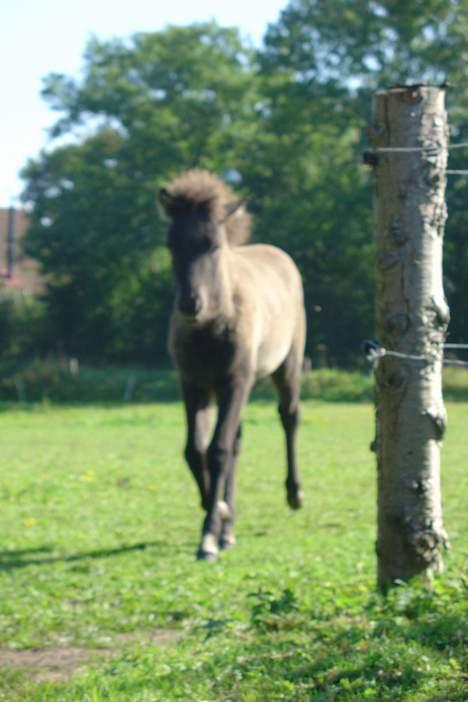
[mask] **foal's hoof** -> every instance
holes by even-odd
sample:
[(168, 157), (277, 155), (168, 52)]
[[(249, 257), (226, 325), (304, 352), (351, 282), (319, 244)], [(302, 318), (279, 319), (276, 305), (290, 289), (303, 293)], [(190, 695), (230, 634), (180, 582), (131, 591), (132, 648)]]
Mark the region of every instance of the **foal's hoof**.
[(228, 550), (235, 546), (236, 540), (234, 533), (230, 530), (227, 530), (221, 534), (219, 541), (219, 546), (221, 550)]
[(204, 535), (200, 544), (199, 548), (197, 552), (197, 559), (205, 561), (214, 561), (217, 559), (219, 551), (216, 537), (209, 533)]
[(298, 510), (302, 507), (304, 498), (304, 494), (300, 489), (299, 491), (287, 494), (287, 501), (290, 508), (294, 510)]

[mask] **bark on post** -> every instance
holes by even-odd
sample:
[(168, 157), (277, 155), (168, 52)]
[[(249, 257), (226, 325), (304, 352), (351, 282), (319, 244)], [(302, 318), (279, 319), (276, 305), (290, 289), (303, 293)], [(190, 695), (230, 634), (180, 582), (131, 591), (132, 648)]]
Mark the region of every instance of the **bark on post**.
[[(442, 570), (441, 552), (447, 541), (442, 519), (440, 484), (440, 447), (446, 426), (446, 415), (442, 395), (442, 369), (443, 347), (449, 316), (442, 283), (442, 249), (444, 225), (446, 217), (445, 189), (448, 131), (443, 88), (423, 86), (394, 87), (376, 94), (374, 102), (374, 123), (369, 135), (375, 151), (375, 228), (377, 289), (376, 322), (379, 343), (386, 349), (428, 359), (420, 361), (385, 356), (379, 360), (376, 372), (376, 441), (378, 484), (378, 533), (377, 538), (378, 586), (385, 590), (393, 581)], [(401, 147), (415, 151), (384, 151)]]

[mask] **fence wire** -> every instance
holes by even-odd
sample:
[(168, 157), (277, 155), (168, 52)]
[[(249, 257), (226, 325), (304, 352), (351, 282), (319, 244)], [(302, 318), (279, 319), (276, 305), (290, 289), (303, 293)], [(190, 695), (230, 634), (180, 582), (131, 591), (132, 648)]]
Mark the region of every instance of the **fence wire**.
[[(382, 153), (386, 154), (397, 153), (424, 153), (428, 156), (436, 155), (440, 150), (440, 146), (432, 143), (428, 143), (421, 146), (411, 147), (377, 147), (368, 152), (366, 152), (368, 156), (374, 154)], [(468, 175), (468, 169), (448, 169), (444, 171), (446, 175), (457, 175), (464, 176)], [(468, 148), (468, 142), (460, 142), (462, 143), (449, 144), (446, 146), (447, 150), (462, 149)], [(372, 165), (372, 163), (368, 163), (368, 165)]]
[[(373, 150), (377, 152), (387, 153), (418, 152), (437, 152), (441, 149), (438, 144), (430, 143), (431, 142), (417, 147), (377, 147)], [(447, 145), (447, 150), (451, 150), (459, 148), (468, 148), (468, 142), (462, 142), (464, 143), (450, 144)]]
[[(362, 348), (366, 358), (375, 368), (380, 360), (386, 356), (398, 358), (405, 360), (421, 362), (429, 365), (438, 361), (438, 358), (420, 355), (408, 354), (387, 349), (374, 340), (365, 340), (362, 345)], [(442, 364), (447, 366), (468, 367), (468, 362), (457, 359), (450, 359), (442, 358)], [(468, 344), (446, 344), (443, 348), (468, 348)]]

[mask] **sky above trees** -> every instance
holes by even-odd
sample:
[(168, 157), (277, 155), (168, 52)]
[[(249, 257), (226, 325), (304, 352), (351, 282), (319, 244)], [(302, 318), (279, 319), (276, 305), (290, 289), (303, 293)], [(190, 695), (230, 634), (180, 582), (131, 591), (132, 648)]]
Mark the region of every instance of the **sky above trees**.
[(91, 34), (106, 40), (114, 36), (128, 36), (136, 32), (154, 32), (169, 24), (181, 25), (214, 19), (223, 26), (237, 26), (242, 34), (258, 46), (269, 23), (276, 20), (287, 0), (241, 0), (231, 1), (207, 0), (162, 2), (158, 0), (133, 0), (131, 4), (122, 0), (82, 0), (78, 3), (65, 3), (58, 0), (17, 0), (0, 4), (0, 83), (2, 87), (2, 109), (0, 113), (0, 125), (2, 164), (0, 171), (0, 206), (7, 206), (23, 187), (17, 175), (29, 157), (33, 157), (48, 143), (47, 130), (56, 120), (56, 116), (39, 96), (43, 78), (52, 71), (76, 75), (82, 66), (82, 55)]

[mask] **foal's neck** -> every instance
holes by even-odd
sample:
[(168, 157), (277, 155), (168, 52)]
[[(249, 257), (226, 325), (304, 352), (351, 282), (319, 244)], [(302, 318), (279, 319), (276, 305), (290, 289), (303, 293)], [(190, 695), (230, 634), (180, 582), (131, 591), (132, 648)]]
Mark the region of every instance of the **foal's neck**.
[(231, 247), (227, 245), (221, 248), (220, 253), (220, 283), (221, 287), (220, 294), (219, 316), (227, 320), (234, 318), (236, 313), (234, 302), (234, 272), (233, 265)]

